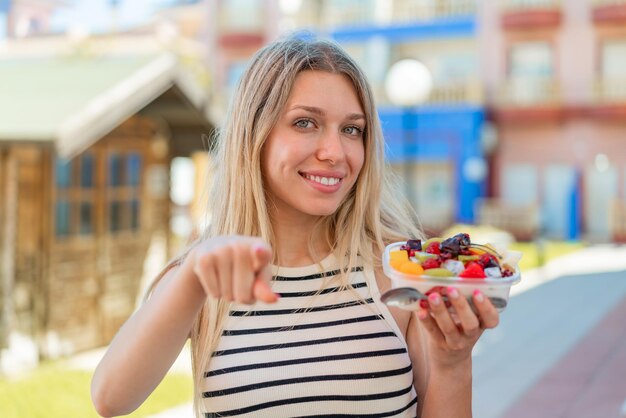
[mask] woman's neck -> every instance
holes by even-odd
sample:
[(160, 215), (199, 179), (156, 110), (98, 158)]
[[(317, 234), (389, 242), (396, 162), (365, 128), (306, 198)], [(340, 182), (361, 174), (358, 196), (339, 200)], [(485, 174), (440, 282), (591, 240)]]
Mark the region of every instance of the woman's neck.
[[(281, 266), (288, 267), (296, 267), (309, 265), (319, 261), (319, 259), (313, 259), (313, 255), (324, 258), (330, 252), (330, 248), (326, 242), (323, 232), (319, 228), (315, 228), (315, 224), (320, 219), (311, 217), (306, 219), (293, 219), (283, 218), (273, 223), (273, 229), (275, 240), (273, 249), (276, 253), (278, 262)], [(312, 242), (314, 254), (311, 254), (309, 247), (309, 242)]]

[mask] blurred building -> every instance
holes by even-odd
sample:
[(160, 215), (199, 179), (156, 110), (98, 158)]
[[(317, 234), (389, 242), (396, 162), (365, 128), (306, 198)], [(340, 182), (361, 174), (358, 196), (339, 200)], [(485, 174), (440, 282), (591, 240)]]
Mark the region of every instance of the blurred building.
[[(388, 158), (393, 167), (409, 184), (408, 194), (428, 234), (435, 234), (456, 222), (473, 223), (475, 202), (485, 196), (487, 148), (483, 146), (484, 128), (484, 109), (481, 83), (479, 44), (477, 40), (477, 3), (472, 0), (318, 0), (288, 2), (284, 8), (281, 29), (309, 29), (321, 36), (336, 40), (346, 48), (365, 70), (374, 90), (388, 147)], [(395, 62), (407, 58), (413, 58), (425, 64), (432, 74), (434, 85), (428, 101), (422, 105), (405, 108), (395, 106), (387, 95), (384, 86), (389, 69)]]
[(625, 237), (624, 203), (626, 196), (626, 148), (623, 143), (626, 126), (626, 3), (618, 0), (586, 0), (568, 1), (546, 0), (509, 0), (483, 2), (481, 41), (484, 74), (490, 118), (497, 128), (498, 146), (493, 161), (492, 193), (495, 199), (484, 204), (484, 221), (519, 230), (532, 223), (532, 218), (537, 217), (537, 232), (553, 238), (582, 238), (603, 241)]
[(6, 41), (0, 59), (0, 188), (3, 198), (0, 202), (0, 361), (0, 373), (5, 366), (62, 355), (106, 344), (134, 310), (147, 282), (151, 281), (171, 256), (170, 166), (175, 157), (186, 157), (209, 146), (203, 140), (204, 135), (210, 136), (214, 128), (209, 112), (208, 77), (201, 74), (193, 58), (195, 44), (177, 36), (158, 36), (144, 29), (133, 33), (74, 36), (27, 37)]
[(4, 38), (21, 38), (30, 36), (50, 34), (51, 30), (51, 22), (53, 15), (58, 9), (69, 5), (69, 0), (0, 0), (0, 41)]
[[(262, 46), (284, 33), (309, 31), (312, 36), (334, 39), (344, 46), (366, 71), (375, 93), (389, 150), (389, 161), (402, 177), (406, 177), (410, 188), (408, 192), (428, 232), (433, 235), (456, 222), (473, 222), (475, 205), (486, 194), (487, 159), (492, 148), (485, 145), (484, 105), (480, 76), (480, 55), (477, 37), (477, 9), (475, 0), (377, 0), (357, 1), (335, 0), (280, 1), (240, 0), (205, 0), (192, 5), (181, 5), (174, 8), (176, 16), (188, 15), (191, 20), (205, 19), (204, 25), (190, 24), (199, 31), (189, 35), (205, 44), (206, 60), (214, 81), (211, 96), (212, 115), (218, 126), (223, 119), (229, 100), (242, 72), (251, 56)], [(383, 85), (390, 66), (402, 58), (416, 58), (428, 66), (434, 78), (434, 87), (427, 103), (419, 107), (403, 108), (393, 105), (387, 97)], [(206, 181), (197, 181), (192, 206), (194, 222), (202, 224), (206, 209)], [(204, 173), (209, 165), (210, 155), (198, 152), (193, 158), (196, 173)], [(169, 8), (166, 15), (171, 19), (172, 14)]]

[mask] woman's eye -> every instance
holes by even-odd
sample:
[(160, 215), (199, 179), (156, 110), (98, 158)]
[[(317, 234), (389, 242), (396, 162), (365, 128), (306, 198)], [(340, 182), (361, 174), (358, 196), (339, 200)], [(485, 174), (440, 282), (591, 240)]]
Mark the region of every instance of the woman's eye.
[(297, 120), (294, 125), (299, 128), (308, 128), (312, 127), (312, 121), (308, 119), (299, 119), (301, 120)]
[(348, 135), (359, 136), (363, 133), (363, 130), (360, 128), (356, 126), (349, 126), (345, 128), (344, 127), (344, 132), (348, 134)]

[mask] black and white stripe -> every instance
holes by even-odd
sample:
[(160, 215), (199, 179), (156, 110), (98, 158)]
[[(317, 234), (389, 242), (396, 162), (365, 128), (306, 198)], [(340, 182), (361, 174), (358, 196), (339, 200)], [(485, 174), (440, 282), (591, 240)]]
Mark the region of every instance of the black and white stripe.
[(332, 256), (323, 261), (324, 271), (320, 273), (317, 265), (298, 268), (280, 268), (272, 288), (282, 296), (276, 304), (235, 305), (229, 313), (220, 342), (205, 373), (202, 391), (205, 417), (231, 416), (244, 417), (293, 417), (297, 416), (352, 417), (415, 417), (417, 398), (412, 383), (412, 369), (406, 346), (386, 308), (379, 302), (372, 273), (360, 267), (353, 269), (350, 275), (352, 290), (342, 288), (334, 279), (340, 273)]

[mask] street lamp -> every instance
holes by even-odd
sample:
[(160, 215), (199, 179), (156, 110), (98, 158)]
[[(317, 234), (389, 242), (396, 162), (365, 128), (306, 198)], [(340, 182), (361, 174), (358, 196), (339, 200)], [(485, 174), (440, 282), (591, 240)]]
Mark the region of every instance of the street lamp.
[[(411, 121), (414, 109), (428, 100), (430, 94), (433, 86), (433, 81), (431, 71), (422, 63), (414, 59), (403, 59), (393, 64), (388, 71), (385, 81), (385, 89), (388, 99), (395, 105), (402, 109), (402, 122), (404, 153), (403, 167), (404, 171), (407, 198), (411, 204), (417, 209), (417, 202), (414, 196), (414, 191), (412, 185), (411, 163), (409, 159), (409, 146), (411, 142)], [(417, 117), (415, 114), (415, 121), (414, 125), (417, 134)], [(417, 137), (414, 145), (417, 145)]]

